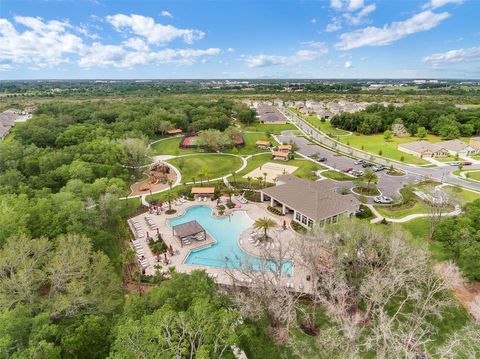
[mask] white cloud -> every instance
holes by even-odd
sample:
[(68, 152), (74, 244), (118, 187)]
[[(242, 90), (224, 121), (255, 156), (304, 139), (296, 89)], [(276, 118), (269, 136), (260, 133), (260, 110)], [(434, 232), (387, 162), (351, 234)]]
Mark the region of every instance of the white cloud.
[(15, 16), (14, 21), (18, 24), (22, 25), (27, 28), (23, 31), (17, 31), (13, 24), (6, 19), (0, 19), (0, 63), (30, 64), (34, 64), (38, 67), (49, 67), (69, 61), (65, 55), (79, 52), (84, 47), (83, 40), (78, 36), (73, 34), (68, 31), (71, 27), (68, 22), (52, 21), (45, 21), (38, 17), (31, 17)]
[(79, 66), (87, 68), (94, 67), (102, 67), (111, 66), (119, 68), (131, 68), (135, 66), (140, 66), (152, 64), (161, 64), (172, 63), (186, 65), (195, 63), (197, 58), (205, 56), (215, 56), (220, 54), (220, 49), (216, 48), (211, 48), (203, 50), (191, 49), (165, 49), (157, 52), (148, 50), (148, 48), (139, 50), (131, 47), (134, 42), (129, 42), (129, 46), (132, 50), (125, 49), (127, 47), (116, 45), (104, 45), (100, 43), (94, 43), (83, 55), (79, 62)]
[(317, 19), (315, 18), (313, 18), (309, 21), (313, 24), (316, 24), (317, 23)]
[(351, 61), (346, 61), (344, 65), (344, 67), (348, 69), (353, 67), (353, 65)]
[(334, 18), (332, 22), (328, 24), (327, 25), (325, 29), (326, 32), (334, 32), (340, 30), (342, 27), (341, 23), (338, 19)]
[(421, 61), (431, 63), (435, 65), (450, 63), (471, 62), (480, 61), (480, 47), (471, 47), (471, 48), (451, 50), (446, 52), (432, 54), (423, 58)]
[(163, 25), (155, 22), (153, 18), (140, 15), (131, 14), (130, 16), (122, 14), (118, 14), (106, 17), (107, 21), (113, 25), (116, 30), (121, 31), (125, 30), (136, 35), (146, 38), (149, 43), (159, 45), (166, 44), (180, 37), (185, 43), (190, 44), (197, 40), (204, 38), (205, 33), (199, 30), (193, 29), (180, 29), (170, 25)]
[(461, 4), (465, 1), (463, 0), (430, 0), (428, 3), (423, 6), (423, 9), (434, 9), (445, 6), (445, 5), (450, 4)]
[(429, 11), (425, 11), (415, 15), (404, 21), (394, 22), (390, 24), (386, 25), (382, 28), (374, 27), (369, 27), (340, 35), (340, 42), (336, 44), (336, 48), (343, 50), (347, 50), (367, 46), (381, 46), (388, 45), (402, 38), (415, 33), (425, 31), (434, 28), (442, 21), (450, 16), (449, 12), (436, 13)]
[(161, 16), (166, 17), (173, 18), (173, 15), (169, 12), (165, 10), (164, 9), (161, 13)]
[(353, 26), (361, 24), (367, 21), (367, 16), (371, 13), (376, 10), (376, 5), (372, 3), (367, 5), (366, 5), (364, 0), (331, 0), (330, 5), (333, 10), (340, 15), (333, 17), (331, 22), (327, 26), (325, 30), (327, 32), (333, 32), (338, 30), (342, 28), (342, 23)]
[[(148, 37), (139, 35), (115, 44), (105, 44), (98, 41), (91, 44), (85, 42), (84, 38), (90, 38), (87, 27), (74, 28), (68, 22), (54, 21), (45, 21), (41, 18), (14, 16), (15, 25), (6, 19), (0, 19), (0, 70), (4, 71), (14, 69), (16, 65), (25, 65), (30, 69), (38, 70), (42, 68), (55, 66), (65, 63), (75, 63), (84, 68), (110, 66), (120, 68), (129, 68), (139, 65), (152, 65), (168, 63), (179, 64), (191, 64), (204, 57), (220, 55), (221, 50), (217, 48), (199, 49), (184, 48), (180, 49), (164, 49), (160, 51), (150, 48)], [(189, 34), (181, 33), (174, 36), (189, 38)], [(22, 32), (16, 28), (17, 24), (25, 28)], [(83, 38), (72, 33), (73, 30), (84, 36)], [(123, 26), (121, 17), (119, 26)]]
[(256, 55), (242, 55), (243, 60), (247, 63), (247, 66), (252, 68), (257, 67), (263, 67), (279, 65), (292, 65), (314, 60), (328, 52), (328, 49), (324, 43), (311, 41), (302, 44), (309, 46), (312, 50), (301, 50), (297, 51), (293, 54), (288, 56), (280, 55), (268, 55), (264, 54)]
[(342, 0), (330, 0), (330, 4), (331, 8), (336, 9), (334, 10), (339, 10), (343, 7), (343, 3)]
[(235, 49), (230, 47), (230, 48), (227, 49), (228, 52), (231, 53), (235, 52)]
[(364, 6), (364, 0), (350, 0), (348, 4), (348, 10), (353, 11), (355, 11)]
[(358, 12), (355, 14), (347, 13), (343, 14), (343, 16), (347, 21), (348, 24), (353, 25), (358, 25), (362, 23), (367, 16), (371, 13), (376, 10), (376, 5), (372, 4), (371, 4), (364, 7)]

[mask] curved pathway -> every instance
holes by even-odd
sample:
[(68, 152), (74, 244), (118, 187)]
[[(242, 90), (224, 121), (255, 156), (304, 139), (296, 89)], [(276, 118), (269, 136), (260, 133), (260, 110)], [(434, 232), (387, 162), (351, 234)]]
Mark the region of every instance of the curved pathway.
[[(380, 223), (384, 218), (387, 222), (398, 223), (404, 223), (418, 218), (429, 217), (433, 215), (429, 213), (412, 214), (401, 218), (396, 218), (398, 219), (393, 218), (383, 217), (376, 209), (373, 205), (368, 204), (367, 207), (371, 209), (372, 213), (377, 217), (370, 221), (370, 223)], [(442, 216), (458, 216), (461, 212), (461, 207), (458, 205), (456, 205), (454, 210), (451, 212), (443, 214)]]

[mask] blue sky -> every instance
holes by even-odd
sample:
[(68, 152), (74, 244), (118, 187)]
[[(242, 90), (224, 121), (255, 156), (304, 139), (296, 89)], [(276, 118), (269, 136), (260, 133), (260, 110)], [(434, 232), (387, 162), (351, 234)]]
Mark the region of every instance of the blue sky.
[(115, 1), (89, 0), (66, 1), (54, 0), (44, 1), (0, 0), (0, 79), (181, 78), (480, 78), (480, 27), (476, 18), (480, 12), (480, 0), (383, 1), (379, 0), (278, 1), (158, 1), (148, 0)]

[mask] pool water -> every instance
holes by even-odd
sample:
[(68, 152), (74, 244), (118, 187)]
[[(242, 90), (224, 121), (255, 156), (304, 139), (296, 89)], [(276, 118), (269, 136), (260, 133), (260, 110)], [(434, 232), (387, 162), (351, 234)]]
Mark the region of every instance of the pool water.
[[(211, 208), (204, 206), (195, 206), (190, 208), (182, 216), (167, 221), (170, 227), (183, 223), (195, 220), (201, 225), (216, 242), (210, 246), (203, 248), (192, 250), (184, 261), (185, 264), (235, 269), (244, 268), (250, 268), (257, 271), (263, 270), (267, 270), (276, 264), (270, 260), (265, 260), (248, 254), (239, 247), (237, 240), (241, 233), (252, 226), (253, 222), (244, 211), (234, 211), (230, 216), (219, 218), (213, 217)], [(292, 263), (289, 261), (284, 261), (282, 265), (282, 270), (285, 274), (290, 275), (292, 270)]]

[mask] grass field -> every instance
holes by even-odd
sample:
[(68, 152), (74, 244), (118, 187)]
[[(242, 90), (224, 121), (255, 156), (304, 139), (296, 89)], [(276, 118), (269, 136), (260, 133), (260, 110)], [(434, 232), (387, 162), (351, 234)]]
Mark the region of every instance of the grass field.
[(247, 132), (243, 134), (245, 145), (237, 149), (231, 149), (224, 152), (228, 153), (232, 153), (242, 155), (246, 155), (258, 153), (263, 152), (268, 152), (268, 150), (262, 149), (257, 148), (255, 143), (260, 140), (275, 142), (274, 140), (269, 138), (265, 133)]
[[(301, 178), (316, 179), (316, 176), (314, 175), (314, 171), (325, 169), (326, 168), (321, 165), (305, 159), (296, 159), (286, 162), (278, 162), (278, 163), (299, 167), (293, 174)], [(265, 163), (270, 162), (277, 162), (272, 160), (272, 156), (268, 154), (251, 157), (248, 161), (247, 167), (237, 175), (237, 179), (252, 171)]]
[(405, 163), (416, 164), (425, 164), (429, 162), (414, 156), (404, 153), (398, 150), (398, 145), (404, 143), (415, 141), (417, 140), (417, 138), (409, 137), (393, 137), (391, 141), (385, 141), (383, 134), (365, 135), (354, 134), (350, 136), (338, 137), (339, 141), (346, 144), (359, 149), (362, 149), (375, 155), (379, 155), (379, 151), (381, 151), (383, 156), (400, 162), (403, 156)]
[(243, 126), (243, 130), (245, 131), (266, 132), (264, 133), (269, 132), (273, 134), (280, 134), (282, 131), (287, 130), (296, 130), (297, 128), (292, 124), (286, 123), (288, 124), (266, 124), (254, 123), (254, 124), (247, 126)]
[(480, 181), (480, 171), (471, 171), (473, 172), (468, 172), (468, 178), (471, 179), (475, 180)]
[(340, 181), (353, 181), (357, 180), (357, 178), (350, 176), (344, 173), (332, 170), (327, 170), (329, 171), (322, 172), (322, 176), (326, 177), (333, 180)]
[(323, 122), (315, 116), (304, 116), (303, 118), (310, 124), (326, 134), (332, 137), (349, 135), (351, 133), (350, 132), (340, 129), (338, 129), (331, 125), (332, 124), (328, 121)]
[[(193, 177), (198, 182), (202, 176), (205, 181), (207, 177), (210, 179), (221, 177), (235, 171), (242, 166), (242, 161), (240, 158), (233, 156), (210, 154), (198, 154), (200, 155), (195, 155), (177, 158), (166, 161), (176, 167), (182, 173), (182, 182), (188, 182), (193, 181)], [(208, 176), (204, 175), (207, 171)]]
[(416, 200), (414, 205), (410, 207), (402, 208), (401, 206), (397, 207), (393, 206), (392, 207), (382, 206), (376, 206), (377, 211), (383, 216), (389, 218), (396, 218), (394, 219), (402, 218), (409, 215), (413, 214), (428, 213), (429, 209), (427, 205), (421, 200)]
[(180, 141), (184, 138), (182, 137), (174, 137), (172, 138), (168, 138), (152, 145), (151, 148), (155, 155), (179, 155), (195, 153), (200, 151), (193, 149), (183, 149), (179, 148)]

